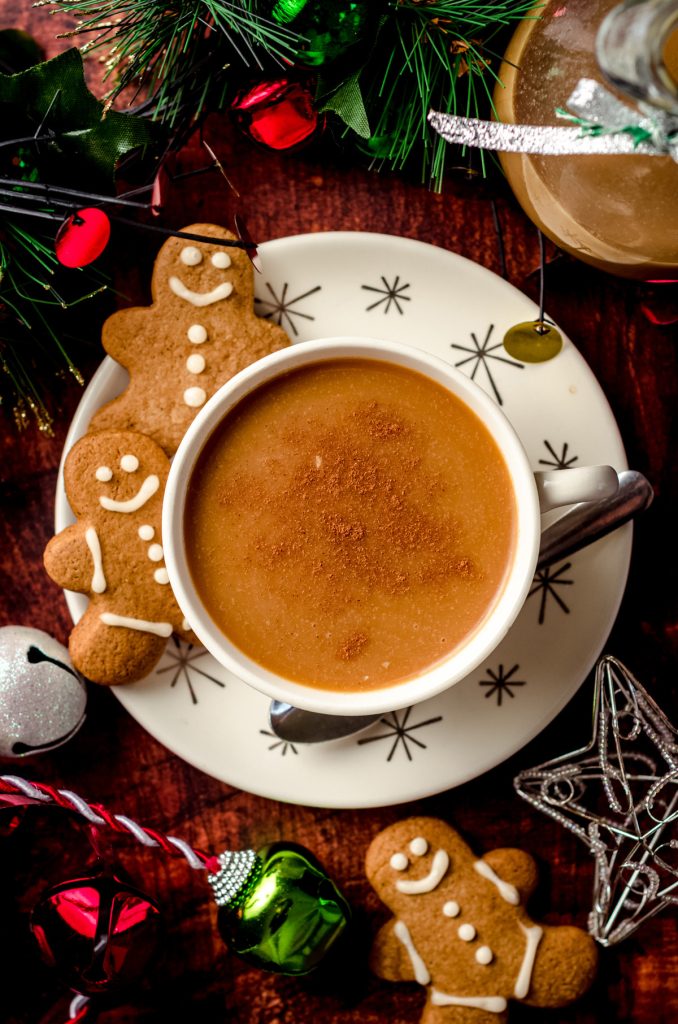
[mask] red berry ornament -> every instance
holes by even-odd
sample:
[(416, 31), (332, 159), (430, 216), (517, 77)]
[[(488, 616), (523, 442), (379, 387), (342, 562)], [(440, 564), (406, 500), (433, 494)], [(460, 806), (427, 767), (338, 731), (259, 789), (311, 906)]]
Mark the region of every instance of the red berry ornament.
[(78, 992), (91, 996), (125, 988), (143, 975), (156, 949), (161, 926), (160, 909), (148, 896), (112, 874), (98, 873), (63, 882), (47, 890), (32, 911), (31, 928), (46, 962), (56, 969), (65, 983)]
[(263, 82), (237, 95), (231, 107), (234, 118), (241, 130), (253, 141), (277, 151), (289, 151), (301, 147), (312, 139), (316, 132), (322, 129), (324, 118), (320, 118), (314, 105), (312, 92), (306, 84), (286, 79)]
[(55, 250), (57, 258), (62, 265), (71, 268), (81, 268), (91, 263), (101, 255), (108, 243), (110, 236), (110, 221), (106, 213), (97, 208), (85, 208), (72, 215), (61, 225), (55, 240)]

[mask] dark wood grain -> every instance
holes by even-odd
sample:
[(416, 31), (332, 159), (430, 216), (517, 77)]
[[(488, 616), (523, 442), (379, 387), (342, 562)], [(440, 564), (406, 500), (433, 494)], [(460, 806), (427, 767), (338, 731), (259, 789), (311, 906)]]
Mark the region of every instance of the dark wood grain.
[[(181, 762), (142, 730), (106, 689), (92, 688), (87, 726), (66, 748), (19, 766), (28, 776), (71, 788), (120, 812), (209, 849), (254, 845), (283, 836), (309, 845), (328, 866), (357, 909), (354, 959), (344, 975), (326, 973), (303, 982), (262, 974), (228, 956), (215, 930), (215, 912), (203, 882), (181, 862), (128, 843), (115, 843), (116, 854), (134, 879), (162, 902), (169, 925), (163, 960), (132, 1003), (104, 1013), (103, 1023), (198, 1020), (205, 1024), (301, 1024), (319, 1020), (333, 1024), (415, 1024), (423, 1001), (415, 986), (384, 984), (369, 976), (364, 962), (370, 937), (385, 915), (363, 876), (362, 859), (369, 840), (381, 827), (413, 811), (439, 815), (456, 824), (479, 852), (498, 846), (522, 846), (537, 856), (543, 875), (535, 910), (549, 921), (585, 924), (591, 898), (592, 864), (584, 848), (551, 821), (532, 812), (514, 796), (511, 781), (515, 772), (576, 744), (587, 736), (591, 687), (587, 687), (539, 738), (508, 762), (474, 782), (414, 805), (364, 811), (329, 811), (278, 804), (228, 787)], [(647, 473), (658, 495), (655, 504), (638, 525), (628, 588), (607, 649), (629, 663), (668, 712), (677, 718), (678, 589), (675, 585), (678, 362), (675, 331), (651, 326), (640, 310), (647, 290), (561, 257), (549, 265), (546, 306), (587, 358), (615, 410), (631, 465)], [(291, 158), (260, 152), (234, 133), (226, 117), (212, 117), (206, 133), (243, 194), (251, 235), (260, 240), (306, 232), (333, 230), (376, 231), (416, 238), (450, 249), (499, 273), (500, 255), (489, 196), (494, 194), (505, 245), (507, 279), (530, 294), (536, 295), (537, 234), (503, 186), (454, 187), (442, 198), (390, 175), (378, 176), (353, 165), (334, 166), (329, 152), (315, 151)], [(56, 437), (48, 439), (31, 430), (18, 437), (8, 423), (1, 429), (0, 622), (34, 625), (66, 641), (70, 622), (62, 595), (41, 570), (42, 549), (52, 533), (53, 497), (65, 430), (82, 393), (72, 381), (59, 384)], [(57, 815), (32, 811), (22, 828), (0, 845), (5, 890), (0, 897), (0, 944), (3, 948), (2, 1019), (14, 1024), (65, 1018), (63, 993), (36, 956), (27, 929), (26, 911), (46, 884), (65, 878), (85, 864), (88, 843)], [(650, 1024), (678, 1020), (678, 959), (676, 915), (665, 913), (617, 948), (602, 953), (600, 974), (592, 992), (576, 1007), (547, 1014), (554, 1024), (592, 1024), (611, 1020)], [(156, 240), (138, 232), (118, 230), (109, 256), (117, 287), (130, 301), (145, 302)], [(207, 176), (175, 186), (170, 196), (164, 222), (221, 221), (229, 201), (219, 177)], [(59, 45), (51, 36), (69, 22), (15, 0), (1, 0), (0, 25), (30, 27), (53, 53)], [(82, 370), (89, 378), (102, 354), (92, 339), (78, 353)], [(196, 141), (179, 158), (183, 170), (199, 166), (206, 160)], [(526, 1023), (548, 1017), (516, 1006), (511, 1020)]]

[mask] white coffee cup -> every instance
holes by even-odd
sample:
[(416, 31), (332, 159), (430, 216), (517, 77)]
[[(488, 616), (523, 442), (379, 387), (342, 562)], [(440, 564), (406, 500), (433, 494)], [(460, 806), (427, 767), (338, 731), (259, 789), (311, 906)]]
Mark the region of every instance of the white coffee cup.
[[(405, 345), (364, 338), (341, 337), (303, 342), (276, 352), (252, 364), (227, 382), (206, 404), (189, 427), (174, 458), (165, 491), (162, 530), (165, 559), (172, 588), (181, 609), (199, 639), (217, 661), (247, 683), (270, 697), (311, 711), (343, 715), (364, 715), (398, 709), (426, 700), (458, 682), (480, 665), (500, 643), (522, 608), (534, 576), (539, 549), (542, 513), (558, 506), (610, 496), (618, 487), (617, 473), (608, 465), (533, 473), (520, 440), (502, 410), (467, 377), (440, 358)], [(439, 662), (406, 680), (368, 691), (338, 691), (316, 688), (283, 677), (252, 660), (224, 635), (205, 608), (194, 585), (187, 562), (184, 538), (184, 513), (188, 485), (196, 462), (208, 438), (230, 410), (257, 388), (280, 375), (309, 364), (344, 358), (384, 361), (419, 372), (455, 394), (482, 420), (502, 453), (513, 484), (517, 522), (515, 551), (502, 588), (479, 624), (459, 647)]]

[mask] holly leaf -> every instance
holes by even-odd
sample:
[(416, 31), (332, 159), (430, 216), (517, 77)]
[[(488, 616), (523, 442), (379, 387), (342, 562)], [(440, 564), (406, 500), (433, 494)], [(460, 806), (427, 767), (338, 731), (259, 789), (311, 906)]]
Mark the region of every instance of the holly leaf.
[(123, 155), (134, 149), (151, 145), (158, 141), (160, 130), (156, 124), (140, 117), (109, 110), (89, 91), (85, 82), (81, 53), (73, 48), (53, 58), (11, 75), (0, 74), (0, 156), (13, 151), (7, 143), (16, 140), (16, 146), (31, 150), (28, 162), (36, 165), (41, 180), (56, 184), (87, 183), (88, 191), (113, 192), (116, 163)]

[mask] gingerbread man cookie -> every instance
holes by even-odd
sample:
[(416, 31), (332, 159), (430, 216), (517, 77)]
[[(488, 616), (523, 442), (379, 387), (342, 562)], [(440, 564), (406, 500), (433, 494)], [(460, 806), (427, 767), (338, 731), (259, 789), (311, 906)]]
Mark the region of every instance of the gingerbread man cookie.
[(171, 592), (161, 540), (162, 498), (169, 470), (169, 459), (152, 439), (136, 432), (100, 432), (86, 435), (71, 449), (64, 466), (65, 489), (77, 522), (50, 540), (44, 555), (46, 571), (61, 587), (89, 595), (90, 605), (70, 635), (69, 650), (74, 664), (85, 677), (102, 684), (127, 683), (141, 678), (151, 670), (164, 651), (168, 637), (174, 632), (188, 640), (196, 641)]
[[(282, 328), (253, 314), (253, 272), (249, 258), (244, 250), (172, 237), (163, 245), (156, 260), (152, 282), (153, 303), (150, 307), (125, 309), (114, 314), (104, 323), (102, 339), (105, 350), (129, 371), (130, 381), (124, 392), (99, 410), (92, 419), (91, 430), (123, 429), (139, 431), (152, 437), (171, 456), (176, 450), (188, 426), (201, 407), (234, 374), (256, 360), (290, 343)], [(195, 224), (184, 229), (187, 233), (234, 239), (228, 231), (212, 224)]]
[(393, 981), (416, 981), (426, 988), (427, 998), (421, 1024), (506, 1024), (509, 999), (540, 1007), (561, 1007), (583, 995), (594, 979), (598, 955), (592, 937), (576, 927), (534, 924), (524, 907), (537, 882), (536, 866), (531, 856), (517, 849), (496, 849), (478, 859), (452, 827), (437, 819), (415, 817), (393, 825), (375, 837), (366, 855), (367, 878), (394, 915), (378, 932), (371, 954), (371, 967), (378, 976)]

